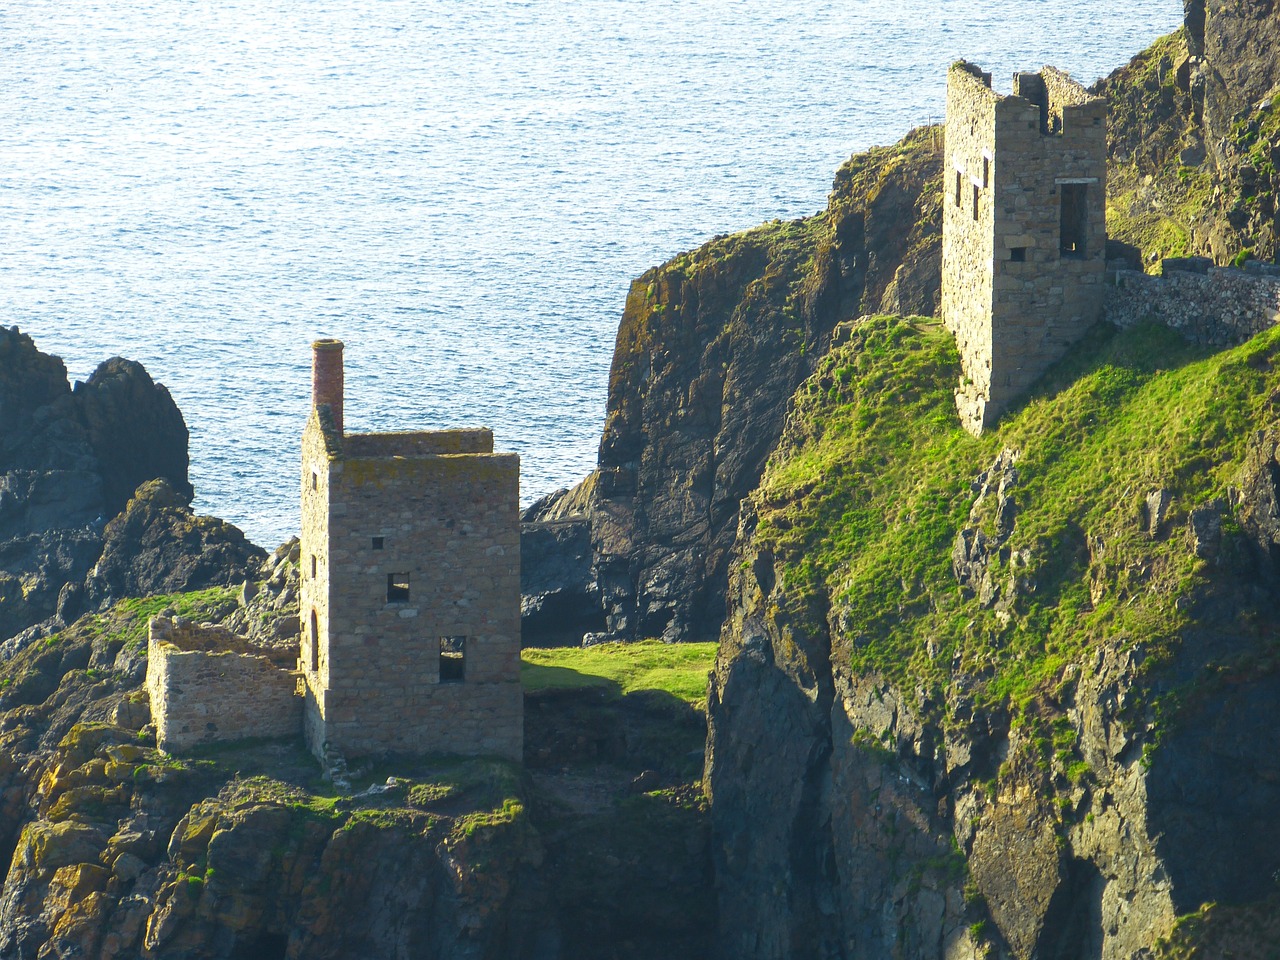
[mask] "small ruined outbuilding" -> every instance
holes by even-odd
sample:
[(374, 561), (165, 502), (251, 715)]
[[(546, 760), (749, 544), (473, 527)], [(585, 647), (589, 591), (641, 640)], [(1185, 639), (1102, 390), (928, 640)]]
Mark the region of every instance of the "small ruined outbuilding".
[(962, 424), (975, 435), (994, 423), (1103, 314), (1106, 259), (1106, 103), (1054, 68), (1015, 74), (1012, 96), (1001, 96), (991, 88), (991, 76), (963, 61), (952, 66), (948, 79), (945, 146), (942, 275), (942, 310), (945, 323), (957, 338), (964, 376), (955, 396)]

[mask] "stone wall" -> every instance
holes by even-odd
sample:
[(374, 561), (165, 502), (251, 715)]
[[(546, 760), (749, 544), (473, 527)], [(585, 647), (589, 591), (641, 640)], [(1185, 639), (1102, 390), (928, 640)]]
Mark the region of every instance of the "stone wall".
[(289, 670), (288, 654), (257, 647), (219, 627), (202, 627), (174, 618), (153, 617), (149, 625), (147, 685), (159, 748), (168, 753), (206, 744), (252, 738), (297, 737), (302, 729), (302, 698), (296, 694), (296, 675)]
[(1139, 271), (1123, 270), (1114, 272), (1114, 282), (1107, 286), (1106, 319), (1118, 327), (1129, 327), (1141, 322), (1157, 322), (1181, 332), (1187, 339), (1206, 346), (1223, 347), (1241, 343), (1280, 322), (1280, 275), (1269, 276), (1260, 269), (1256, 273), (1183, 261), (1177, 265), (1191, 269), (1174, 269), (1166, 260), (1163, 277), (1151, 276)]
[[(964, 375), (956, 396), (962, 423), (973, 432), (980, 433), (1037, 380), (1101, 315), (1105, 264), (1106, 105), (1057, 70), (1015, 76), (1015, 96), (1001, 96), (992, 90), (989, 75), (962, 61), (951, 69), (948, 86), (943, 244), (943, 316), (958, 341)], [(1073, 229), (1067, 227), (1069, 199), (1078, 197)]]
[[(523, 750), (523, 706), (519, 675), (520, 630), (518, 456), (493, 453), (489, 431), (339, 436), (325, 428), (320, 410), (312, 416), (304, 436), (302, 569), (303, 669), (307, 688), (306, 737), (317, 756), (328, 748), (346, 756), (392, 753), (492, 754), (519, 760)], [(441, 659), (444, 646), (460, 646), (461, 658)]]

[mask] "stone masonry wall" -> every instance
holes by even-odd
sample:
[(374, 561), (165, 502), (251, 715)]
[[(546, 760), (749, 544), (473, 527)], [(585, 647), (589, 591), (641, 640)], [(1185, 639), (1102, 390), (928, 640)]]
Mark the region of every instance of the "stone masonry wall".
[(1106, 318), (1118, 327), (1129, 327), (1141, 322), (1157, 322), (1179, 331), (1188, 339), (1205, 346), (1224, 347), (1241, 343), (1280, 322), (1280, 276), (1268, 276), (1232, 269), (1209, 267), (1203, 273), (1169, 269), (1166, 265), (1164, 277), (1151, 276), (1139, 271), (1124, 270), (1116, 272), (1114, 283), (1107, 287)]
[[(975, 434), (990, 424), (1076, 342), (1102, 314), (1105, 261), (1106, 103), (1089, 95), (1065, 75), (1048, 67), (1039, 74), (1018, 74), (1015, 85), (1025, 96), (1000, 96), (991, 89), (989, 76), (966, 63), (955, 64), (949, 74), (943, 252), (943, 309), (945, 322), (957, 337), (964, 375), (956, 396), (962, 423)], [(1063, 197), (1066, 190), (1083, 193), (1080, 244), (1068, 251), (1063, 244)]]
[[(458, 431), (439, 434), (334, 436), (314, 414), (304, 435), (302, 567), (303, 668), (307, 683), (306, 736), (313, 752), (323, 754), (326, 745), (344, 755), (439, 752), (499, 755), (519, 760), (523, 752), (522, 695), (519, 677), (520, 638), (518, 456), (492, 453), (492, 436), (486, 431)], [(464, 674), (459, 682), (441, 682), (441, 638), (465, 638)], [(391, 578), (407, 578), (407, 599), (389, 595)], [(462, 448), (477, 452), (431, 455), (425, 450)], [(354, 456), (356, 450), (384, 455)]]
[[(991, 306), (993, 301), (994, 257), (994, 210), (990, 187), (982, 188), (984, 171), (989, 182), (995, 160), (995, 109), (997, 97), (990, 87), (991, 77), (966, 64), (957, 64), (951, 71), (948, 81), (944, 179), (942, 313), (948, 329), (956, 336), (965, 376), (956, 397), (963, 422), (983, 422), (982, 399), (990, 395)], [(977, 216), (973, 199), (977, 191)]]
[(199, 745), (261, 737), (297, 737), (302, 729), (302, 698), (296, 695), (296, 678), (276, 652), (259, 648), (221, 628), (196, 626), (177, 619), (154, 617), (149, 624), (147, 686), (159, 749), (170, 753)]

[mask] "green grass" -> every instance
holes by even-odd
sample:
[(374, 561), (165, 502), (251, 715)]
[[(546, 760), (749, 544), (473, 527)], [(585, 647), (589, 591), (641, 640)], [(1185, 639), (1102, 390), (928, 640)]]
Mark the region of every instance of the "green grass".
[(708, 672), (713, 665), (717, 644), (711, 643), (666, 644), (655, 639), (634, 643), (613, 643), (584, 648), (532, 648), (522, 651), (522, 683), (526, 691), (602, 687), (614, 689), (623, 694), (646, 690), (660, 691), (671, 695), (699, 709), (705, 707)]
[[(1187, 620), (1175, 604), (1205, 576), (1204, 564), (1193, 556), (1185, 529), (1189, 509), (1228, 490), (1250, 432), (1274, 418), (1270, 399), (1280, 387), (1272, 361), (1280, 351), (1280, 331), (1271, 331), (1236, 349), (1213, 354), (1190, 347), (1171, 331), (1152, 327), (1118, 333), (1100, 327), (1046, 378), (1033, 398), (977, 440), (958, 427), (951, 394), (960, 373), (952, 337), (934, 323), (881, 317), (862, 323), (849, 343), (834, 350), (796, 395), (787, 431), (760, 487), (758, 539), (783, 559), (787, 590), (800, 596), (823, 590), (833, 598), (853, 667), (940, 689), (950, 680), (953, 662), (975, 682), (979, 701), (1023, 703), (1106, 636), (1145, 647), (1154, 665), (1171, 649)], [(960, 594), (949, 557), (956, 532), (970, 523), (971, 484), (1005, 446), (1018, 450), (1018, 520), (1005, 556), (993, 568), (1001, 585), (1018, 576), (1020, 599), (1005, 618)], [(1160, 487), (1171, 491), (1174, 504), (1163, 539), (1150, 540), (1141, 521), (1144, 497)], [(991, 532), (993, 502), (976, 519)], [(1030, 559), (1015, 570), (1013, 558), (1021, 550)]]

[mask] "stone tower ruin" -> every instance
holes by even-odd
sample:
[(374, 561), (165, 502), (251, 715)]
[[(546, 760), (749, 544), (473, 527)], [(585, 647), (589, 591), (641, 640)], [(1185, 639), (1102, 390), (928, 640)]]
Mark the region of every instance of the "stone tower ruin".
[(945, 142), (942, 277), (942, 307), (945, 324), (957, 339), (964, 375), (955, 397), (962, 424), (975, 435), (990, 425), (1102, 316), (1105, 266), (1106, 102), (1050, 66), (1038, 73), (1015, 73), (1012, 96), (1000, 96), (991, 87), (991, 75), (961, 60), (949, 71)]
[(520, 760), (523, 744), (523, 708), (520, 682), (519, 457), (493, 452), (493, 436), (488, 429), (376, 434), (346, 434), (343, 425), (343, 343), (324, 339), (313, 344), (313, 407), (302, 436), (301, 641), (299, 668), (304, 683), (304, 727), (307, 744), (316, 757), (441, 753), (500, 756)]

